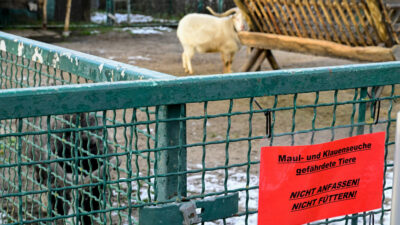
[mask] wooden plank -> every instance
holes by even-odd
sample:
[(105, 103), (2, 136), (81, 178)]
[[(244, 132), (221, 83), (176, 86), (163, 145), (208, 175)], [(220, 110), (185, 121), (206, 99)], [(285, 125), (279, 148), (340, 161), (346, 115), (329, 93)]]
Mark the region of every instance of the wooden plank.
[(303, 38), (280, 35), (255, 32), (239, 32), (239, 37), (243, 45), (251, 47), (267, 49), (275, 49), (322, 56), (326, 56), (363, 61), (377, 62), (390, 61), (394, 61), (395, 59), (391, 48), (377, 47), (373, 46), (365, 47), (353, 47), (332, 42), (323, 40), (318, 40), (307, 38)]

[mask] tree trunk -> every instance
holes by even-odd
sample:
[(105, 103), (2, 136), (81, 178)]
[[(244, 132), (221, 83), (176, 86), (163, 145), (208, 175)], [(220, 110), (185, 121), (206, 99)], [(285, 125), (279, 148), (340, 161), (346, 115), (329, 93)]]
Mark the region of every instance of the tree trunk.
[(71, 6), (72, 0), (68, 0), (67, 3), (66, 9), (65, 24), (63, 34), (63, 36), (68, 37), (70, 32), (69, 29), (70, 18)]
[(43, 3), (43, 16), (42, 27), (43, 29), (47, 29), (47, 0), (44, 0)]

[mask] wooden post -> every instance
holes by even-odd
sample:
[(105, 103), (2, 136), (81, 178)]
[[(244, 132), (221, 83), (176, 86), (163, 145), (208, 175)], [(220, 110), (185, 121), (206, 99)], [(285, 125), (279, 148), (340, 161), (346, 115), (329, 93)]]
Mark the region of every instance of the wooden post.
[(250, 71), (252, 67), (258, 58), (262, 51), (262, 50), (258, 48), (254, 48), (249, 58), (246, 62), (242, 67), (240, 70), (242, 72), (246, 72)]
[[(254, 62), (254, 64), (250, 67), (253, 67), (253, 71), (259, 71), (261, 70), (261, 66), (265, 59), (267, 59), (273, 70), (279, 70), (280, 68), (277, 62), (270, 49), (264, 49), (266, 50), (262, 50), (262, 51)], [(252, 71), (252, 69), (250, 68), (246, 71)]]
[(43, 3), (43, 15), (42, 28), (46, 30), (47, 28), (47, 0), (44, 0)]
[(70, 33), (69, 28), (70, 20), (70, 16), (71, 6), (72, 0), (67, 0), (66, 11), (65, 22), (63, 34), (64, 37), (68, 37)]
[(270, 64), (273, 70), (279, 70), (280, 68), (279, 63), (278, 65), (277, 61), (272, 53), (273, 52), (269, 49), (267, 50), (266, 51), (266, 57)]
[(263, 62), (265, 59), (267, 53), (265, 52), (268, 50), (263, 50), (257, 59), (254, 65), (254, 71), (259, 71), (261, 70), (261, 66)]

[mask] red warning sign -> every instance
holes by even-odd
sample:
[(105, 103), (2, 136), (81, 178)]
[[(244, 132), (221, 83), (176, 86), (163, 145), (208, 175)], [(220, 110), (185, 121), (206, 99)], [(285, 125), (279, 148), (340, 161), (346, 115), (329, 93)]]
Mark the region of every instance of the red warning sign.
[(383, 180), (385, 137), (385, 132), (361, 135), (326, 143), (306, 146), (293, 146), (263, 147), (261, 153), (259, 193), (258, 225), (298, 225), (322, 219), (372, 210), (381, 207), (382, 202)]

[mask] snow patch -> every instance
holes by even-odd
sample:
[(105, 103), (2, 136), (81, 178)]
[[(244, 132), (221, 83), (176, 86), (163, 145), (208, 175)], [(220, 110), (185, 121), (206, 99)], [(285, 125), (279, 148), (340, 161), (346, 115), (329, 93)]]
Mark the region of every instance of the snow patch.
[(129, 33), (136, 34), (162, 34), (164, 30), (165, 31), (170, 32), (173, 30), (171, 28), (159, 26), (160, 27), (143, 27), (139, 28), (135, 27), (128, 27), (122, 28), (122, 31), (131, 32)]
[(147, 61), (151, 60), (151, 58), (140, 56), (129, 56), (128, 58), (129, 60), (129, 64), (136, 64), (136, 60), (140, 60)]
[(142, 56), (138, 55), (140, 56), (129, 56), (128, 59), (131, 60), (140, 60), (149, 61), (152, 59), (147, 57)]
[(100, 34), (100, 31), (96, 30), (93, 30), (91, 31), (90, 32), (91, 35), (97, 34)]
[[(225, 170), (216, 170), (218, 171), (206, 172), (204, 181), (204, 185), (205, 193), (220, 192), (224, 192), (224, 184)], [(246, 187), (247, 174), (242, 171), (234, 169), (230, 169), (228, 172), (228, 181), (227, 186), (228, 190), (235, 190), (243, 188), (247, 188)], [(248, 209), (252, 211), (257, 210), (258, 206), (258, 189), (253, 189), (248, 191), (247, 195), (245, 191), (239, 191), (239, 211), (243, 212), (246, 208), (246, 199), (249, 198), (248, 205)], [(201, 173), (197, 173), (188, 175), (188, 188), (187, 186), (188, 193), (196, 195), (200, 194), (202, 189), (202, 185), (201, 181), (202, 175)], [(240, 217), (234, 217), (226, 219), (226, 224), (238, 225), (245, 224), (245, 215)], [(251, 174), (249, 176), (249, 187), (258, 186), (258, 176)], [(247, 224), (257, 224), (257, 214), (252, 214), (248, 216)], [(213, 222), (206, 222), (205, 225), (220, 225), (224, 224), (222, 220), (220, 220)], [(203, 165), (197, 164), (191, 166), (195, 169), (201, 169)]]
[[(154, 20), (153, 17), (139, 14), (131, 14), (130, 17), (130, 22), (133, 23), (140, 23), (151, 22)], [(107, 19), (107, 17), (106, 13), (102, 12), (96, 12), (91, 15), (91, 22), (99, 24), (104, 23), (106, 23)], [(128, 14), (125, 14), (117, 13), (114, 16), (117, 24), (118, 23), (124, 23), (128, 22)]]

